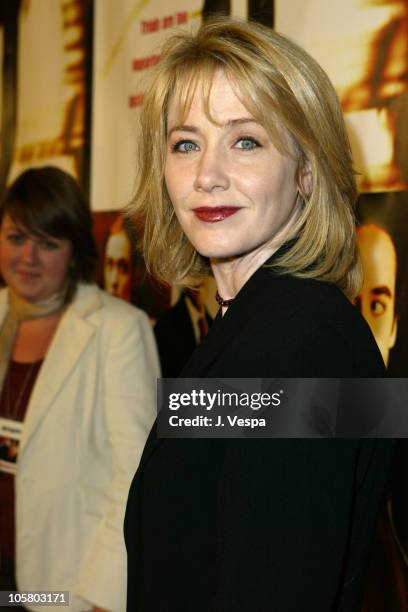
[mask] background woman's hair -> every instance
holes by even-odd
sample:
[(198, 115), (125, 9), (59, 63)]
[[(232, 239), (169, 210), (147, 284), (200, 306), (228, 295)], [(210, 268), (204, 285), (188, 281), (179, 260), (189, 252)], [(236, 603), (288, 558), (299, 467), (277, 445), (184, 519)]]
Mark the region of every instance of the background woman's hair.
[(10, 186), (0, 204), (0, 224), (5, 214), (9, 215), (15, 223), (25, 228), (30, 234), (40, 237), (46, 234), (55, 238), (68, 240), (72, 246), (72, 258), (68, 271), (69, 277), (75, 287), (79, 279), (90, 283), (94, 278), (97, 262), (97, 252), (92, 230), (92, 219), (90, 209), (76, 181), (67, 173), (56, 167), (46, 166), (46, 167), (29, 169), (21, 174)]
[[(181, 121), (186, 117), (197, 88), (203, 97), (204, 110), (210, 116), (209, 97), (214, 73), (220, 69), (225, 71), (243, 104), (264, 127), (280, 152), (296, 159), (298, 164), (297, 179), (300, 194), (303, 200), (302, 211), (286, 239), (298, 238), (274, 266), (283, 273), (335, 282), (350, 298), (355, 295), (359, 287), (361, 275), (355, 239), (355, 222), (353, 209), (357, 196), (351, 152), (340, 104), (330, 80), (316, 61), (292, 41), (261, 25), (224, 18), (217, 18), (203, 24), (197, 33), (176, 33), (169, 38), (163, 48), (160, 62), (156, 67), (146, 91), (142, 112), (138, 148), (138, 181), (134, 198), (129, 207), (129, 214), (143, 223), (142, 247), (149, 271), (160, 280), (181, 283), (209, 272), (208, 260), (197, 253), (180, 227), (167, 192), (164, 180), (167, 134), (167, 116), (170, 101), (176, 101)], [(312, 187), (309, 191), (302, 179), (309, 169), (312, 176)]]

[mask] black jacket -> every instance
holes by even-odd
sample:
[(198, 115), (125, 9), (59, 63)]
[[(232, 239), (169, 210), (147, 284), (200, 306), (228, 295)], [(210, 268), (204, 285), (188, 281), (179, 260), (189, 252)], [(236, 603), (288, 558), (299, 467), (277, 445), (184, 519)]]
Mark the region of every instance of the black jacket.
[[(130, 491), (125, 522), (125, 534), (128, 553), (128, 611), (133, 612), (351, 612), (360, 610), (365, 564), (374, 524), (392, 453), (392, 444), (389, 440), (295, 439), (158, 439), (153, 427)], [(384, 366), (368, 326), (355, 309), (335, 286), (325, 283), (278, 275), (264, 266), (251, 277), (223, 318), (218, 317), (201, 345), (195, 352), (183, 372), (183, 377), (375, 377), (384, 375)]]
[[(162, 377), (173, 378), (178, 377), (197, 346), (197, 341), (195, 336), (194, 327), (183, 294), (175, 305), (160, 317), (154, 327), (154, 333), (159, 354)], [(208, 328), (212, 322), (211, 317), (205, 312)]]
[(178, 376), (187, 362), (197, 345), (193, 325), (183, 295), (174, 306), (159, 318), (154, 328), (154, 333), (159, 354), (162, 376), (172, 378)]

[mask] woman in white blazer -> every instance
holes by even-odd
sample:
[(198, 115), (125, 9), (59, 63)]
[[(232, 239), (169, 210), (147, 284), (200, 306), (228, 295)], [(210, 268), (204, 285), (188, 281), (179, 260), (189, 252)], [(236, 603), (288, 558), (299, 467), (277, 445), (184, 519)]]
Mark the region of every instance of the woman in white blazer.
[[(20, 591), (69, 591), (69, 611), (104, 610), (125, 610), (126, 578), (126, 558), (122, 530), (124, 510), (130, 482), (155, 415), (155, 380), (158, 375), (158, 361), (152, 333), (146, 314), (89, 284), (96, 260), (96, 251), (92, 237), (90, 213), (74, 180), (59, 169), (48, 167), (24, 172), (9, 189), (0, 209), (0, 265), (6, 288), (0, 291), (0, 512), (1, 588), (14, 588), (14, 558), (16, 584)], [(42, 609), (35, 600), (24, 602), (25, 607), (33, 610)], [(10, 535), (15, 515), (15, 543)], [(16, 497), (9, 499), (13, 479)]]

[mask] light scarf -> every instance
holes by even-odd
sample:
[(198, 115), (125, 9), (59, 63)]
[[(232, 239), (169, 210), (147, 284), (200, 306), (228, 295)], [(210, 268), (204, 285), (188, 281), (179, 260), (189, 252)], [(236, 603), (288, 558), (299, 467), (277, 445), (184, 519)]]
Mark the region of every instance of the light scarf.
[(0, 330), (0, 392), (2, 390), (18, 330), (19, 324), (23, 321), (49, 315), (57, 312), (62, 309), (66, 301), (67, 291), (66, 285), (62, 290), (54, 294), (45, 300), (33, 303), (20, 297), (16, 293), (9, 289), (9, 308)]

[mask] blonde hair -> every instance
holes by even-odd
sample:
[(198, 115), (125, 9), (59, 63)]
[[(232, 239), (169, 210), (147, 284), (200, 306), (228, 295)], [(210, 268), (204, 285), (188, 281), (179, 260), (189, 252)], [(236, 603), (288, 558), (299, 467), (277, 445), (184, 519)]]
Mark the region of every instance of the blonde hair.
[[(202, 87), (205, 112), (209, 115), (209, 97), (214, 74), (221, 69), (237, 88), (237, 94), (248, 110), (266, 129), (279, 151), (296, 158), (298, 164), (297, 181), (303, 200), (301, 213), (286, 239), (296, 238), (291, 247), (273, 266), (279, 271), (306, 278), (313, 278), (333, 282), (352, 298), (357, 292), (361, 277), (355, 238), (355, 222), (353, 210), (357, 195), (350, 148), (340, 104), (330, 80), (315, 60), (293, 42), (264, 26), (223, 17), (204, 23), (195, 34), (182, 32), (173, 34), (164, 45), (160, 61), (155, 68), (145, 94), (140, 126), (141, 130), (138, 151), (139, 172), (135, 196), (129, 208), (129, 214), (143, 223), (142, 247), (149, 271), (160, 280), (187, 284), (187, 280), (196, 279), (209, 271), (209, 261), (200, 255), (188, 240), (178, 222), (165, 186), (164, 175), (167, 141), (167, 116), (170, 100), (178, 101), (180, 114), (186, 116), (198, 84)], [(308, 193), (301, 182), (306, 170), (311, 170), (312, 188)], [(288, 151), (288, 139), (285, 134), (294, 145)]]

